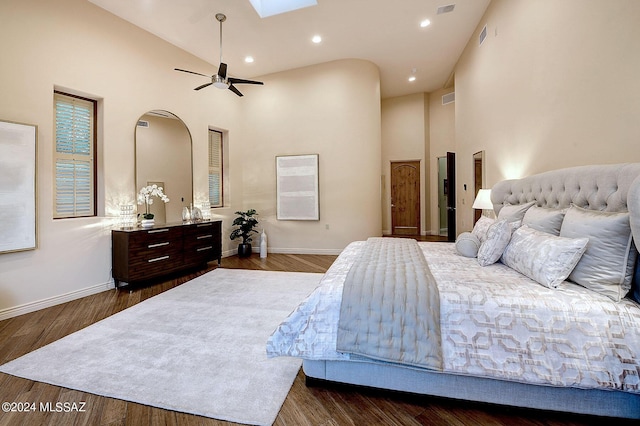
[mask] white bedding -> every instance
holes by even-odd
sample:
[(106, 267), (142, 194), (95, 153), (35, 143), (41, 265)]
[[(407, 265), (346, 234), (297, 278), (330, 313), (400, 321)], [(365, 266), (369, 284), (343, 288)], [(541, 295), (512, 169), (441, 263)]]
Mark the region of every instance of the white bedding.
[[(536, 384), (617, 390), (640, 394), (640, 306), (629, 299), (617, 302), (567, 281), (554, 290), (544, 287), (502, 264), (480, 267), (476, 260), (457, 255), (453, 243), (419, 243), (437, 283), (440, 295), (444, 372), (501, 379)], [(326, 274), (318, 288), (281, 324), (267, 342), (268, 356), (292, 356), (305, 359), (348, 360), (350, 356), (335, 351), (342, 284), (362, 242), (354, 242), (347, 247)]]

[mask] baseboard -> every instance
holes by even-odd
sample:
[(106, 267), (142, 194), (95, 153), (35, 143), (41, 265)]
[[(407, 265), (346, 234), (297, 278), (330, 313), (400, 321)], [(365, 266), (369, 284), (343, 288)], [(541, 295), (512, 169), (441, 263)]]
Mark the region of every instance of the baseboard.
[(114, 288), (113, 280), (105, 283), (99, 284), (79, 290), (74, 291), (64, 294), (28, 303), (14, 307), (6, 308), (0, 311), (0, 321), (18, 316), (74, 300), (112, 289)]
[(329, 255), (339, 255), (342, 251), (342, 249), (328, 249), (306, 248), (273, 248), (269, 247), (268, 253), (291, 254), (306, 254)]
[[(282, 248), (268, 247), (268, 253), (287, 254), (305, 254), (328, 255), (339, 255), (342, 251), (342, 249), (328, 249), (306, 248)], [(233, 256), (237, 254), (237, 249), (224, 251), (222, 255), (223, 258)], [(253, 246), (252, 249), (252, 253), (257, 254), (260, 252), (259, 247)]]

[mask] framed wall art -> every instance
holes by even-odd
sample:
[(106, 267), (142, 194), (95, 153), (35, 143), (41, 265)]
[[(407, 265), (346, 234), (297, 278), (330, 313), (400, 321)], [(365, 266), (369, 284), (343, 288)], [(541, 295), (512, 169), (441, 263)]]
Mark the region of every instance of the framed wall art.
[(36, 148), (37, 126), (6, 121), (0, 121), (0, 253), (28, 250), (36, 249)]
[(276, 170), (277, 220), (319, 220), (319, 181), (318, 172), (319, 156), (315, 154), (303, 155), (276, 156)]

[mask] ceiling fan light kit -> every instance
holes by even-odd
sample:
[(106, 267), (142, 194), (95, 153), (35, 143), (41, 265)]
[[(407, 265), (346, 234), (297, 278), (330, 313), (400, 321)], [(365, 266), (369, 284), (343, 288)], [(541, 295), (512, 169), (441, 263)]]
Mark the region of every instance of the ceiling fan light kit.
[(192, 71), (176, 68), (174, 69), (177, 71), (204, 76), (210, 78), (210, 82), (199, 86), (193, 89), (197, 91), (212, 85), (219, 89), (229, 89), (237, 95), (242, 97), (243, 95), (233, 84), (246, 84), (263, 85), (262, 82), (231, 77), (227, 78), (227, 64), (222, 62), (222, 24), (226, 19), (226, 15), (219, 13), (215, 15), (216, 20), (220, 23), (220, 55), (219, 68), (217, 74), (210, 76)]

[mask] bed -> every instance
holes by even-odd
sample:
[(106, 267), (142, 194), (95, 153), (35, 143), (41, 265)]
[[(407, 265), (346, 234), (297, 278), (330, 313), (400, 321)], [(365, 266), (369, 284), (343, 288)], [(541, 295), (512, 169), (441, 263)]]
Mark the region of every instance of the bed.
[[(573, 167), (497, 183), (491, 191), (496, 219), (481, 218), (471, 233), (459, 236), (456, 243), (432, 243), (390, 238), (374, 238), (349, 244), (326, 273), (317, 289), (275, 330), (267, 343), (267, 355), (301, 357), (305, 375), (311, 378), (430, 395), (524, 407), (640, 420), (640, 294), (636, 242), (640, 240), (640, 163)], [(476, 244), (477, 254), (467, 250)]]

